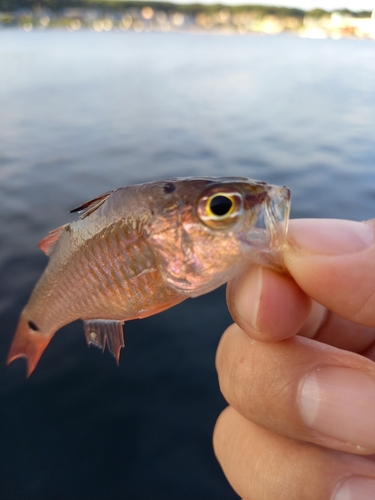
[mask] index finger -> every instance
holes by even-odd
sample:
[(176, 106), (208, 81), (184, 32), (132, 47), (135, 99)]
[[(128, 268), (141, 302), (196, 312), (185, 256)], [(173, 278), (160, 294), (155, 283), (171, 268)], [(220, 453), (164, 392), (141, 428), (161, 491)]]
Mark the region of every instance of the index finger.
[[(227, 294), (228, 307), (235, 322), (253, 339), (268, 342), (274, 342), (289, 338), (296, 334), (316, 340), (343, 349), (363, 354), (373, 344), (375, 337), (375, 328), (358, 324), (333, 313), (317, 302), (310, 299), (290, 276), (282, 275), (266, 268), (254, 265), (228, 283)], [(374, 352), (365, 355), (374, 360)]]

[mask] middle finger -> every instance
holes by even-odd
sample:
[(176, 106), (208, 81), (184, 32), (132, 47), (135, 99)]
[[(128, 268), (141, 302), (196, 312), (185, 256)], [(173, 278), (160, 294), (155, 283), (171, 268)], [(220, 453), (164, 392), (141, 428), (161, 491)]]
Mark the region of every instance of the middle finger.
[(308, 441), (328, 447), (358, 454), (375, 453), (375, 429), (373, 425), (373, 416), (375, 412), (375, 365), (361, 356), (297, 336), (280, 342), (270, 343), (259, 342), (248, 337), (237, 325), (231, 325), (224, 334), (218, 348), (217, 357), (217, 367), (220, 386), (225, 398), (236, 410), (248, 419), (262, 426), (291, 437)]

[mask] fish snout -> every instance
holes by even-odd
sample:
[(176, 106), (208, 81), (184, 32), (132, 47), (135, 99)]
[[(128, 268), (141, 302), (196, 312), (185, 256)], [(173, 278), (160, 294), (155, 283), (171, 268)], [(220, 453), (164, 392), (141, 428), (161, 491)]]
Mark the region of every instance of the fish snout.
[(286, 241), (290, 209), (291, 193), (288, 187), (284, 186), (282, 187), (270, 185), (265, 185), (261, 198), (257, 207), (255, 219), (251, 227), (241, 239), (243, 253), (245, 257), (255, 263), (269, 267), (279, 271), (285, 271), (282, 254)]

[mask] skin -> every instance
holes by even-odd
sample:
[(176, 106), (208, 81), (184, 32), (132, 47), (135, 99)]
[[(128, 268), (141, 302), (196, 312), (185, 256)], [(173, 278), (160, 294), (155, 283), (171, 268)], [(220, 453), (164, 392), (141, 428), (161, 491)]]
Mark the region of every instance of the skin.
[(215, 427), (213, 440), (215, 453), (224, 472), (235, 491), (245, 500), (367, 500), (375, 496), (375, 221), (355, 223), (345, 221), (291, 220), (284, 260), (289, 274), (283, 275), (255, 265), (230, 282), (227, 289), (228, 306), (235, 323), (226, 330), (219, 344), (216, 361), (220, 388), (229, 405), (220, 416)]

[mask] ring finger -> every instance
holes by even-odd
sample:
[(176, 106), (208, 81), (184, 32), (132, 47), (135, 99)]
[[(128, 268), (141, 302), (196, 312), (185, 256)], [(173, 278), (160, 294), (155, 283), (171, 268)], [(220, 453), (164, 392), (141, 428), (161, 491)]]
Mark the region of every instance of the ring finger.
[(219, 417), (214, 433), (214, 450), (225, 474), (234, 489), (245, 500), (372, 500), (375, 496), (375, 464), (366, 458), (330, 450), (308, 443), (294, 440), (260, 427), (246, 419), (230, 406)]

